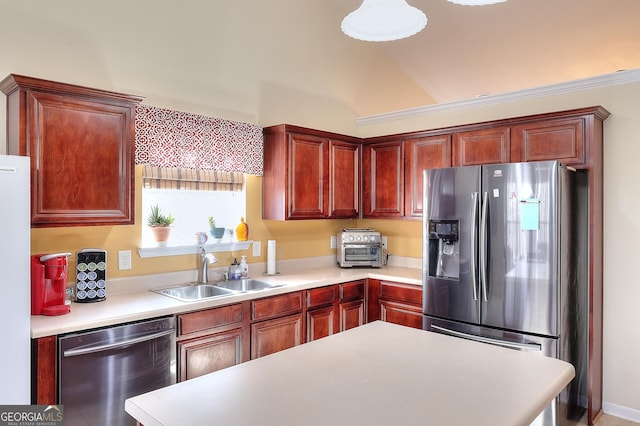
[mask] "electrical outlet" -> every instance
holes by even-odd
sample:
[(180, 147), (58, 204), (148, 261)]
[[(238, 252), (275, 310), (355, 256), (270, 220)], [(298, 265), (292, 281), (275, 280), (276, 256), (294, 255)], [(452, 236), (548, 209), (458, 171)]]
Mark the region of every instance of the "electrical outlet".
[(131, 251), (129, 250), (125, 250), (123, 251), (119, 251), (118, 254), (118, 264), (119, 270), (127, 270), (132, 269)]
[(382, 245), (383, 249), (387, 249), (388, 248), (387, 245), (387, 238), (386, 236), (382, 236)]
[(332, 249), (336, 249), (337, 247), (337, 236), (331, 236), (330, 243), (330, 248)]
[(253, 244), (253, 255), (254, 257), (258, 257), (261, 256), (261, 241), (253, 241), (252, 246)]

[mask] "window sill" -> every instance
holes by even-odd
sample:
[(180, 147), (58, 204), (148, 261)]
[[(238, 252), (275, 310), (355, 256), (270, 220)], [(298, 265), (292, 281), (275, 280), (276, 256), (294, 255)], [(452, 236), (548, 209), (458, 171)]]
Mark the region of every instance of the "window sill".
[(236, 242), (218, 243), (209, 243), (202, 245), (198, 244), (178, 246), (158, 247), (144, 247), (138, 248), (138, 252), (141, 258), (147, 258), (168, 256), (192, 254), (199, 254), (203, 245), (207, 253), (208, 252), (227, 252), (231, 251), (244, 250), (248, 249), (252, 242), (253, 241), (244, 241)]

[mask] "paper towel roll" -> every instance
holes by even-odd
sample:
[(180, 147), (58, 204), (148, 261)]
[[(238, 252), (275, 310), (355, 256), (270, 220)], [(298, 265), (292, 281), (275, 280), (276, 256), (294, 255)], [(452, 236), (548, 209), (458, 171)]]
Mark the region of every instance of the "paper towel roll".
[(276, 240), (268, 240), (267, 251), (267, 275), (274, 275), (277, 273), (276, 268)]

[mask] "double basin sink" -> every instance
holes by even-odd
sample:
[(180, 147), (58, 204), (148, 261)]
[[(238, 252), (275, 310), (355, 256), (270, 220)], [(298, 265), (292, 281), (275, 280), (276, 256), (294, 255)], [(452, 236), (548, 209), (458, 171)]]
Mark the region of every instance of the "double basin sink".
[(185, 302), (191, 302), (227, 296), (236, 294), (260, 291), (284, 286), (284, 284), (274, 283), (248, 278), (243, 279), (223, 281), (212, 283), (193, 283), (156, 289), (152, 289), (151, 291)]

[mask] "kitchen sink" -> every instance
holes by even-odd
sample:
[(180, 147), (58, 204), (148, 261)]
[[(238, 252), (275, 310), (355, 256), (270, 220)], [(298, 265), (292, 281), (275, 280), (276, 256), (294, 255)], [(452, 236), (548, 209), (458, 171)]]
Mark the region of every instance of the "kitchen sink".
[(247, 278), (248, 279), (230, 280), (204, 284), (196, 283), (153, 289), (151, 291), (185, 302), (190, 302), (214, 298), (222, 297), (230, 295), (265, 290), (284, 286), (284, 284), (272, 283), (255, 279)]
[(188, 285), (183, 285), (150, 290), (152, 291), (185, 302), (196, 301), (210, 298), (226, 296), (237, 293), (237, 292), (227, 288), (220, 287), (210, 284), (186, 284)]
[(249, 278), (245, 278), (245, 279), (216, 282), (215, 286), (225, 289), (229, 289), (238, 292), (250, 292), (263, 290), (280, 287), (284, 286), (284, 284), (277, 283), (273, 283)]

